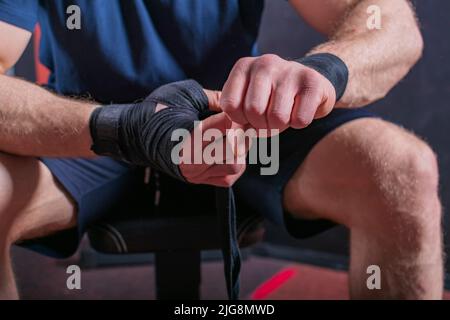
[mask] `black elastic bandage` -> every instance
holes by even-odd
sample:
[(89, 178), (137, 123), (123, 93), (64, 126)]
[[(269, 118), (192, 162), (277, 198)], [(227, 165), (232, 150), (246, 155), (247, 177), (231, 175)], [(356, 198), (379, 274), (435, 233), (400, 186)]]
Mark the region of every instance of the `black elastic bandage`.
[[(172, 149), (179, 142), (171, 140), (172, 132), (177, 129), (185, 129), (191, 132), (194, 126), (194, 121), (198, 121), (204, 113), (208, 111), (208, 100), (201, 86), (195, 80), (186, 80), (160, 87), (147, 97), (143, 102), (127, 105), (110, 105), (95, 109), (89, 122), (93, 143), (92, 149), (96, 154), (108, 156), (137, 165), (148, 166), (184, 181), (183, 177), (177, 165), (172, 162), (171, 155)], [(156, 108), (158, 104), (166, 106), (156, 113)]]
[(331, 82), (335, 89), (336, 93), (336, 101), (339, 101), (343, 96), (347, 86), (348, 81), (349, 73), (348, 69), (346, 65), (340, 58), (335, 55), (328, 53), (318, 53), (295, 60), (295, 61), (300, 63), (315, 70), (321, 74), (325, 77)]

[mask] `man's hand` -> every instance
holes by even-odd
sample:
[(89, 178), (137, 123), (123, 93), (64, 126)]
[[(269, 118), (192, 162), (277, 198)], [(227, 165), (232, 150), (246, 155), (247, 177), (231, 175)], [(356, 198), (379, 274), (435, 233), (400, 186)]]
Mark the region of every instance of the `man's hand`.
[(290, 127), (299, 129), (308, 126), (314, 119), (323, 117), (330, 113), (336, 101), (336, 92), (330, 81), (318, 72), (297, 62), (285, 60), (272, 54), (254, 58), (242, 58), (235, 64), (223, 89), (220, 100), (220, 105), (223, 111), (235, 122), (243, 125), (249, 124), (256, 129), (278, 129), (282, 131)]
[[(241, 128), (243, 127), (234, 123), (223, 113), (212, 116), (202, 121), (194, 130), (191, 135), (191, 139), (185, 143), (182, 149), (183, 155), (179, 167), (184, 177), (188, 182), (196, 184), (205, 184), (223, 187), (229, 187), (233, 185), (245, 171), (246, 167), (245, 161), (248, 150), (248, 146), (243, 139), (234, 139), (234, 141), (230, 141), (229, 136), (227, 138), (227, 130)], [(208, 142), (203, 141), (201, 146), (195, 146), (194, 134), (202, 135), (211, 129), (220, 131), (224, 138)], [(203, 157), (205, 149), (222, 150), (223, 163), (208, 163)], [(192, 161), (196, 154), (202, 158), (202, 163), (196, 164)], [(186, 149), (190, 149), (189, 157), (184, 157)]]
[[(248, 150), (245, 146), (245, 139), (239, 138), (244, 136), (241, 126), (234, 123), (222, 112), (208, 117), (209, 111), (218, 109), (217, 102), (218, 92), (212, 92), (212, 96), (193, 80), (185, 80), (164, 85), (156, 89), (144, 101), (126, 105), (106, 105), (95, 109), (90, 117), (89, 125), (93, 142), (92, 150), (99, 155), (104, 155), (142, 166), (148, 166), (183, 181), (198, 184), (206, 184), (224, 187), (231, 186), (245, 170), (245, 159)], [(227, 135), (232, 128), (241, 129), (237, 137)], [(199, 120), (206, 116), (204, 120)]]
[[(308, 54), (327, 53), (334, 54), (344, 61), (349, 70), (349, 78), (345, 93), (335, 106), (339, 108), (352, 108), (365, 106), (386, 96), (391, 89), (405, 76), (421, 56), (424, 45), (423, 41), (410, 0), (288, 0), (301, 17), (316, 30), (325, 34), (330, 40), (311, 50)], [(380, 15), (380, 26), (371, 28), (368, 23), (374, 15), (367, 10), (372, 7), (378, 8)]]
[[(244, 126), (235, 123), (228, 118), (225, 113), (221, 112), (205, 119), (197, 126), (194, 129), (189, 140), (185, 142), (182, 151), (187, 151), (189, 148), (189, 152), (184, 152), (179, 167), (183, 175), (187, 181), (196, 184), (205, 184), (223, 187), (228, 187), (233, 185), (245, 171), (246, 167), (245, 161), (250, 142), (243, 139), (230, 139), (233, 135), (226, 135), (232, 130), (245, 130)], [(204, 161), (203, 156), (205, 148), (217, 150), (222, 150), (223, 160), (224, 164), (209, 164)], [(201, 146), (195, 146), (194, 135), (203, 136), (209, 130), (218, 130), (222, 134), (223, 138), (219, 140), (215, 140), (207, 142), (203, 142)], [(218, 112), (220, 111), (219, 101), (221, 96), (219, 91), (204, 90), (208, 98), (210, 110)], [(194, 164), (193, 159), (196, 154), (202, 159), (202, 164)], [(232, 151), (227, 154), (227, 149)], [(185, 156), (189, 153), (189, 157)]]

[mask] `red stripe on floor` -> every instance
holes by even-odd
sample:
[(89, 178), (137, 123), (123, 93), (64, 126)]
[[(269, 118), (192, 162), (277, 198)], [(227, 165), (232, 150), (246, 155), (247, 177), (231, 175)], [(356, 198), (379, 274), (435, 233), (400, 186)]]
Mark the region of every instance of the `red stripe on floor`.
[(251, 299), (256, 300), (260, 300), (265, 299), (268, 295), (276, 290), (293, 276), (294, 276), (297, 270), (293, 268), (286, 268), (281, 271), (258, 287), (252, 294)]
[[(251, 299), (258, 300), (266, 299), (268, 300), (345, 300), (350, 298), (348, 290), (348, 276), (347, 272), (308, 265), (292, 264), (284, 268), (262, 284), (250, 295)], [(446, 291), (444, 294), (444, 299), (450, 299), (450, 292)]]

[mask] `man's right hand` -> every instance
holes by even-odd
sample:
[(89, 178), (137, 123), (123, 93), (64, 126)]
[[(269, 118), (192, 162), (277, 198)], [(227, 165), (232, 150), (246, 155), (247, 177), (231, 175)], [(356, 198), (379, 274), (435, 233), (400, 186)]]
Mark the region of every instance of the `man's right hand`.
[[(126, 105), (108, 105), (95, 109), (89, 120), (93, 143), (92, 148), (96, 154), (108, 156), (141, 166), (149, 166), (180, 180), (198, 184), (206, 184), (223, 187), (231, 186), (244, 172), (247, 150), (243, 127), (231, 121), (219, 108), (219, 92), (205, 91), (195, 80), (185, 80), (164, 85), (155, 90), (142, 102)], [(179, 129), (183, 139), (180, 145), (174, 137)], [(209, 115), (208, 109), (217, 113), (201, 121), (202, 117)], [(229, 134), (229, 129), (240, 129)]]

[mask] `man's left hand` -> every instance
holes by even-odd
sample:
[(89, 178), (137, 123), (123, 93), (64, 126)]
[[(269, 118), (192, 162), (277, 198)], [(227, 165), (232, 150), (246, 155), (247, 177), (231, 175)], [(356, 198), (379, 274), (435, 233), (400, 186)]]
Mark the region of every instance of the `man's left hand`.
[(269, 54), (258, 57), (249, 57), (240, 59), (233, 68), (224, 86), (220, 99), (220, 107), (233, 121), (243, 125), (248, 124), (257, 129), (278, 129), (282, 131), (290, 127), (298, 129), (307, 127), (313, 120), (328, 115), (334, 107), (336, 100), (336, 92), (330, 81), (318, 72), (297, 62), (285, 60), (276, 55)]

